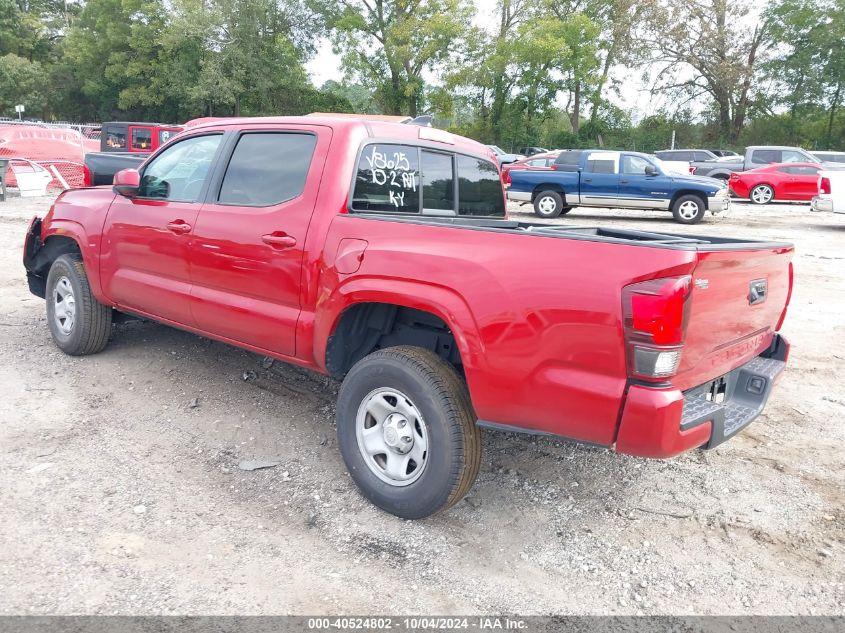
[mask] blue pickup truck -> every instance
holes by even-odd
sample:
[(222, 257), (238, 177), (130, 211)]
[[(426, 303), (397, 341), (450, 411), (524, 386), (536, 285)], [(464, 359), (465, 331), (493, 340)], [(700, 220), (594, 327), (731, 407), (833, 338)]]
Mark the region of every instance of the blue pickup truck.
[(725, 182), (712, 178), (665, 173), (658, 160), (642, 153), (599, 150), (570, 150), (561, 152), (549, 171), (511, 170), (509, 174), (508, 199), (533, 204), (535, 213), (540, 217), (553, 218), (566, 213), (576, 206), (613, 207), (636, 209), (671, 210), (676, 221), (685, 224), (699, 223), (708, 210), (715, 214), (727, 212), (731, 204)]

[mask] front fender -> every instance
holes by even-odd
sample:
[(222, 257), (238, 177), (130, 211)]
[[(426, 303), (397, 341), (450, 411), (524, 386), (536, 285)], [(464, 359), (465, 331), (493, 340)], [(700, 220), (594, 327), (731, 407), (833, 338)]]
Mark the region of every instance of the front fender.
[(47, 217), (42, 228), (42, 241), (49, 252), (50, 237), (64, 237), (74, 240), (79, 247), (86, 273), (92, 292), (97, 300), (106, 304), (111, 303), (103, 296), (100, 280), (98, 261), (99, 244), (97, 239), (87, 234), (84, 225), (74, 220), (64, 218), (54, 219)]

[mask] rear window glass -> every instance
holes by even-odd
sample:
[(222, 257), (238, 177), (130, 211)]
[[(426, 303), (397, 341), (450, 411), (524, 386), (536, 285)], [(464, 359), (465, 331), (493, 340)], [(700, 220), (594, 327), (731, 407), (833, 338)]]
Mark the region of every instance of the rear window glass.
[(280, 203), (299, 196), (304, 188), (316, 141), (316, 135), (299, 133), (249, 133), (241, 136), (229, 162), (221, 187), (219, 198), (220, 203), (247, 206), (267, 206)]
[(408, 213), (420, 213), (419, 164), (418, 148), (411, 146), (392, 144), (372, 144), (365, 147), (358, 162), (352, 208), (358, 211)]
[(457, 155), (457, 162), (459, 203), (458, 210), (458, 216), (504, 216), (505, 212), (503, 192), (500, 178), (496, 167), (488, 161), (465, 156)]

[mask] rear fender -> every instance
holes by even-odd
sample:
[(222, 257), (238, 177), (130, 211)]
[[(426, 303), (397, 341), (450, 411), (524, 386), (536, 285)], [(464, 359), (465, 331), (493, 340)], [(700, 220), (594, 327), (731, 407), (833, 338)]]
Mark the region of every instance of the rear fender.
[(385, 303), (415, 309), (431, 313), (443, 320), (452, 332), (459, 350), (471, 392), (473, 371), (484, 357), (484, 349), (475, 319), (465, 300), (454, 290), (440, 286), (408, 280), (362, 277), (357, 276), (338, 286), (328, 299), (319, 303), (315, 312), (313, 348), (316, 365), (326, 370), (326, 352), (328, 340), (337, 327), (341, 317), (348, 308), (361, 303)]

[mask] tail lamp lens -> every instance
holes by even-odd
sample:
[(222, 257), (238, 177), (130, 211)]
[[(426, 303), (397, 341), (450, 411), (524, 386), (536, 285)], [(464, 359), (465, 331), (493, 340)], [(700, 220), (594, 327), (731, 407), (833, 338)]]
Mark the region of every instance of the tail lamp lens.
[(827, 177), (821, 177), (819, 183), (819, 194), (831, 194), (831, 180)]
[(83, 168), (83, 186), (87, 187), (92, 186), (93, 182), (92, 183), (91, 173), (90, 169), (84, 165)]
[(624, 287), (622, 295), (623, 303), (624, 330), (628, 350), (629, 372), (636, 377), (647, 379), (659, 379), (674, 375), (677, 371), (680, 362), (685, 332), (689, 316), (689, 301), (691, 296), (692, 278), (688, 275), (680, 277), (664, 278), (634, 284)]

